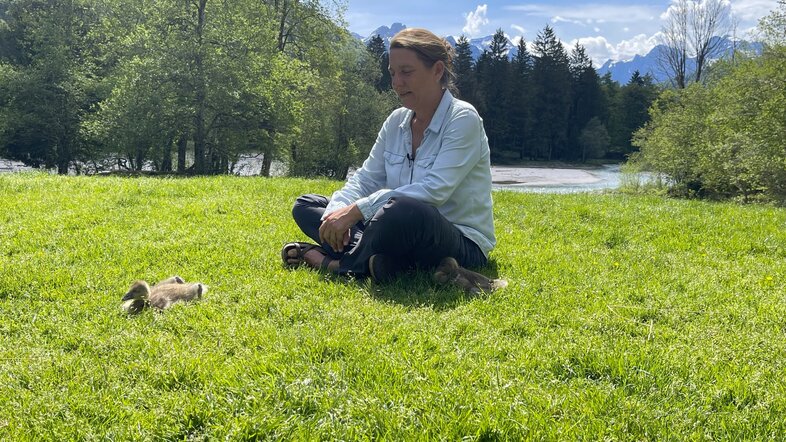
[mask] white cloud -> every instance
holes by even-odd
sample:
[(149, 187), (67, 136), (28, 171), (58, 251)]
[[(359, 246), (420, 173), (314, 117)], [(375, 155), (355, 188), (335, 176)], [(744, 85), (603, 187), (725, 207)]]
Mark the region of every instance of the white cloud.
[(600, 33), (601, 29), (597, 27), (595, 27), (593, 28), (594, 32), (599, 33)]
[[(558, 19), (565, 21), (579, 21), (587, 23), (593, 22), (600, 23), (606, 22), (619, 23), (638, 23), (644, 21), (651, 21), (661, 11), (651, 7), (636, 5), (628, 5), (588, 3), (568, 6), (536, 4), (517, 5), (505, 7), (507, 11), (522, 12), (529, 16), (549, 18), (553, 20)], [(763, 0), (746, 0), (750, 1), (765, 1)]]
[(592, 60), (596, 68), (600, 67), (606, 60), (611, 59), (616, 61), (629, 59), (637, 55), (645, 55), (657, 45), (657, 41), (660, 33), (650, 36), (643, 34), (639, 34), (631, 39), (622, 41), (616, 45), (612, 44), (603, 36), (585, 37), (572, 40), (567, 47), (574, 47), (577, 42), (585, 48), (587, 54)]
[(522, 35), (526, 33), (526, 31), (524, 27), (514, 24), (513, 24), (509, 26), (518, 32), (518, 33)]
[(585, 48), (586, 53), (592, 60), (595, 68), (599, 68), (606, 60), (615, 58), (615, 48), (607, 41), (605, 37), (599, 36), (594, 37), (586, 37), (571, 41), (568, 47), (571, 48), (575, 47), (577, 42)]
[(481, 27), (489, 23), (489, 19), (487, 18), (488, 6), (487, 4), (477, 6), (475, 11), (466, 14), (466, 23), (463, 29), (462, 28), (463, 33), (469, 36), (477, 36), (481, 31)]
[(731, 3), (732, 12), (734, 16), (745, 22), (755, 22), (762, 17), (766, 15), (771, 11), (777, 8), (778, 0), (733, 0)]
[(570, 23), (583, 26), (585, 24), (584, 23), (578, 20), (576, 20), (559, 16), (554, 16), (551, 20), (552, 23), (559, 23), (561, 22)]

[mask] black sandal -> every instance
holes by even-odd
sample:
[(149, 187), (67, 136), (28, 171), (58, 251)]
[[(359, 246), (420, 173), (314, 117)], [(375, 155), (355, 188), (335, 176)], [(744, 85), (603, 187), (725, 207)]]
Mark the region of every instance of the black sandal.
[[(293, 269), (300, 267), (305, 263), (305, 254), (312, 249), (316, 249), (325, 256), (324, 257), (318, 269), (322, 271), (327, 271), (328, 266), (332, 259), (323, 248), (315, 244), (304, 242), (293, 242), (285, 244), (281, 251), (281, 255), (283, 263), (286, 268)], [(294, 249), (297, 250), (297, 255), (293, 257), (288, 255), (288, 252)], [(293, 259), (297, 259), (296, 263), (289, 263)]]

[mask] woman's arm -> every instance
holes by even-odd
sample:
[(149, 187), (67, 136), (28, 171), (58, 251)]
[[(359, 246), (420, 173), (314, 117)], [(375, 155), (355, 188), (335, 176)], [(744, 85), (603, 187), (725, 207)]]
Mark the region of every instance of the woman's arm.
[(387, 118), (383, 124), (369, 155), (362, 165), (340, 190), (334, 192), (323, 216), (323, 220), (331, 213), (336, 210), (351, 205), (384, 187), (386, 183), (386, 177), (384, 157), (384, 153), (390, 122), (395, 112)]

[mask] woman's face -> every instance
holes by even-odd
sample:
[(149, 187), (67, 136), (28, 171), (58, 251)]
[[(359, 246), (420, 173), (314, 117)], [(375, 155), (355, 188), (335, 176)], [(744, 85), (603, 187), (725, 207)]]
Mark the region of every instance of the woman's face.
[(440, 98), (442, 89), (440, 82), (444, 69), (443, 63), (439, 60), (429, 69), (419, 58), (414, 50), (402, 48), (394, 48), (390, 50), (389, 69), (391, 76), (392, 86), (405, 108), (416, 110), (425, 106), (433, 106), (433, 101)]

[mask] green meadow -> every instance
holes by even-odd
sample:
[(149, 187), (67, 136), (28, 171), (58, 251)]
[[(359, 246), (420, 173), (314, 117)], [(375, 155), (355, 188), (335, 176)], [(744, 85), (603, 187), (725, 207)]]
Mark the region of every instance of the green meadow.
[[(175, 178), (66, 177), (37, 174), (0, 175), (0, 440), (784, 440), (786, 431), (786, 209), (766, 206), (667, 199), (662, 197), (618, 194), (529, 194), (499, 191), (494, 193), (498, 245), (483, 273), (508, 279), (508, 289), (472, 298), (457, 289), (435, 286), (427, 274), (416, 273), (390, 286), (327, 276), (308, 269), (287, 270), (281, 265), (280, 248), (286, 241), (305, 240), (290, 217), (291, 204), (298, 195), (311, 192), (329, 194), (341, 184), (333, 181), (236, 177)], [(203, 301), (130, 317), (122, 312), (120, 298), (135, 279), (153, 282), (175, 274), (210, 286)]]

